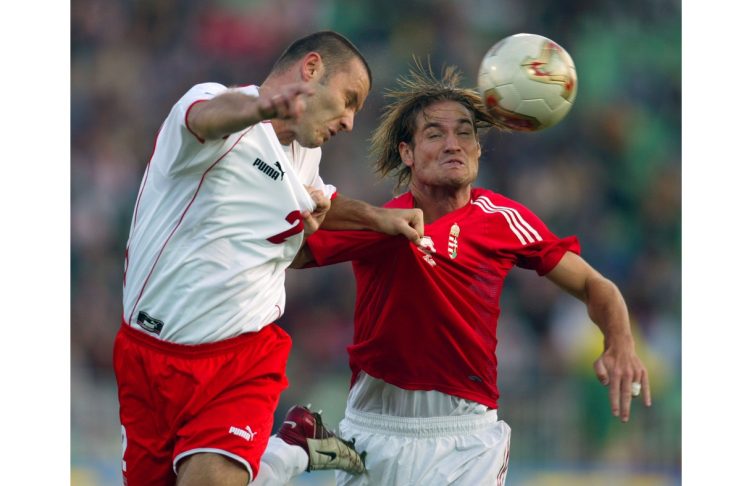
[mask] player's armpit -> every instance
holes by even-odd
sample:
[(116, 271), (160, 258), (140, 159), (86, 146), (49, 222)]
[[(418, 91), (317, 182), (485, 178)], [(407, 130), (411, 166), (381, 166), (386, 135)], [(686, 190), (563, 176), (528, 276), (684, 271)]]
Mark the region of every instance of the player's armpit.
[(310, 248), (305, 241), (302, 244), (302, 245), (297, 254), (292, 262), (289, 266), (289, 268), (297, 269), (301, 269), (314, 262), (315, 260)]

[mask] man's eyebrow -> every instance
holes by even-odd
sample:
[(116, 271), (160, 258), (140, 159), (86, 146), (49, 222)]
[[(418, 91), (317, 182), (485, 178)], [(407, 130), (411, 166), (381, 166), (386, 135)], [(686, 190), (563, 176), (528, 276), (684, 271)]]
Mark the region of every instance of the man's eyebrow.
[[(442, 124), (436, 121), (426, 121), (422, 127), (422, 131), (429, 128), (441, 128)], [(457, 120), (457, 125), (467, 124), (473, 127), (474, 125), (472, 121), (468, 118), (462, 117)]]

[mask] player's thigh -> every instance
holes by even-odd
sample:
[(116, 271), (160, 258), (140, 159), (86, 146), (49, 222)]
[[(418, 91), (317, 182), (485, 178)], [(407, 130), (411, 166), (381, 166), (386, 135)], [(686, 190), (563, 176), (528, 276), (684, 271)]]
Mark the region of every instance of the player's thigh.
[[(263, 366), (237, 366), (229, 371), (228, 375), (237, 376), (242, 375), (242, 379), (236, 382), (230, 380), (227, 388), (220, 388), (218, 393), (196, 409), (188, 409), (189, 417), (186, 423), (179, 427), (173, 451), (175, 468), (179, 476), (183, 462), (191, 457), (205, 453), (215, 454), (238, 466), (251, 477), (256, 477), (259, 473), (260, 459), (265, 449), (272, 430), (274, 414), (282, 391), (286, 385), (284, 371), (286, 362), (282, 359), (269, 365), (262, 359)], [(248, 358), (239, 356), (233, 359), (237, 361)], [(217, 465), (222, 461), (216, 461)]]
[(371, 433), (363, 429), (357, 429), (343, 420), (339, 424), (340, 436), (347, 440), (355, 440), (355, 447), (358, 452), (366, 452), (365, 462), (366, 468), (366, 473), (359, 475), (352, 475), (342, 471), (336, 471), (335, 477), (337, 486), (360, 486), (410, 484), (412, 473), (409, 462), (403, 459), (414, 445), (414, 438), (392, 436), (384, 434)]
[[(187, 424), (180, 428), (174, 448), (174, 466), (179, 477), (184, 464), (193, 457), (200, 456), (198, 462), (204, 461), (208, 457), (215, 455), (225, 459), (226, 464), (238, 466), (248, 477), (256, 477), (259, 473), (260, 459), (263, 454), (272, 430), (274, 414), (282, 387), (282, 381), (267, 377), (221, 393), (219, 400), (211, 402), (207, 407), (191, 417)], [(213, 462), (219, 470), (224, 469), (218, 465), (225, 462), (214, 458)]]
[(243, 465), (221, 454), (215, 453), (197, 453), (182, 460), (178, 469), (177, 486), (244, 486), (251, 480), (250, 475)]
[(420, 485), (433, 484), (463, 486), (474, 484), (483, 484), (500, 486), (504, 485), (508, 468), (510, 441), (510, 428), (505, 422), (500, 421), (474, 433), (469, 433), (437, 440), (421, 439), (414, 462), (428, 463), (421, 469), (417, 468), (415, 473)]

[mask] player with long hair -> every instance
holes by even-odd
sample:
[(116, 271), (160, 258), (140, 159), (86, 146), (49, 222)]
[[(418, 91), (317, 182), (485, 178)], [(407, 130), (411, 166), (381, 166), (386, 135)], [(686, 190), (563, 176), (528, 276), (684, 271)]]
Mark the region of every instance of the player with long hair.
[(377, 170), (382, 176), (395, 177), (398, 185), (409, 189), (386, 204), (386, 208), (423, 209), (426, 232), (420, 248), (405, 239), (369, 231), (319, 231), (310, 236), (294, 265), (298, 267), (352, 262), (357, 289), (353, 343), (348, 348), (352, 378), (345, 416), (340, 425), (342, 437), (355, 439), (357, 447), (367, 452), (367, 474), (352, 476), (338, 470), (336, 477), (340, 485), (442, 485), (503, 484), (507, 476), (511, 428), (499, 417), (497, 349), (497, 324), (500, 313), (499, 300), (508, 273), (515, 266), (534, 271), (582, 301), (588, 314), (604, 335), (604, 351), (593, 364), (597, 378), (607, 386), (612, 413), (627, 423), (633, 397), (642, 391), (645, 405), (651, 404), (648, 372), (635, 350), (626, 304), (618, 288), (581, 258), (577, 237), (557, 237), (542, 220), (521, 203), (487, 189), (475, 187), (481, 153), (479, 131), (499, 125), (485, 109), (477, 92), (459, 87), (460, 74), (453, 66), (446, 69), (440, 80), (419, 64), (387, 95), (390, 100), (371, 141)]

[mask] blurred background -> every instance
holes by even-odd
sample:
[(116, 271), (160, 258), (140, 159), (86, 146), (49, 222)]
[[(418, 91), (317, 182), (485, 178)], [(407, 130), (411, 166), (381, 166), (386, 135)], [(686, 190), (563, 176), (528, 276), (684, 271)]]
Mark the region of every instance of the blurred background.
[[(575, 106), (563, 122), (539, 134), (486, 134), (478, 184), (525, 203), (560, 236), (578, 235), (584, 257), (621, 288), (629, 307), (639, 351), (651, 374), (653, 408), (634, 404), (631, 421), (626, 425), (611, 417), (606, 390), (594, 378), (591, 365), (602, 349), (600, 334), (587, 317), (582, 304), (531, 272), (515, 269), (504, 287), (499, 331), (500, 417), (513, 427), (508, 485), (672, 485), (681, 483), (681, 10), (679, 0), (487, 0), (355, 0), (71, 0), (71, 482), (76, 486), (120, 484), (120, 429), (111, 356), (113, 340), (120, 324), (123, 257), (135, 196), (158, 129), (174, 102), (194, 84), (212, 80), (226, 85), (260, 83), (279, 54), (296, 38), (317, 30), (334, 29), (350, 38), (366, 56), (375, 76), (373, 90), (351, 133), (336, 138), (323, 148), (322, 178), (349, 196), (382, 205), (392, 194), (392, 184), (378, 180), (369, 167), (368, 139), (383, 106), (383, 91), (406, 71), (413, 55), (429, 57), (437, 73), (444, 63), (460, 66), (468, 85), (474, 87), (479, 64), (487, 49), (502, 37), (519, 32), (539, 33), (561, 44), (574, 59), (580, 81)], [(351, 340), (355, 289), (349, 264), (321, 269), (289, 271), (287, 309), (279, 323), (295, 340), (288, 371), (290, 385), (275, 416), (279, 424), (290, 405), (307, 402), (324, 411), (325, 422), (335, 425), (342, 417), (349, 378), (345, 348)], [(334, 485), (332, 473), (310, 473), (297, 478), (295, 485)]]

